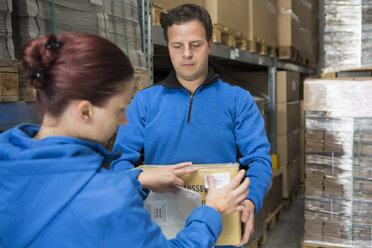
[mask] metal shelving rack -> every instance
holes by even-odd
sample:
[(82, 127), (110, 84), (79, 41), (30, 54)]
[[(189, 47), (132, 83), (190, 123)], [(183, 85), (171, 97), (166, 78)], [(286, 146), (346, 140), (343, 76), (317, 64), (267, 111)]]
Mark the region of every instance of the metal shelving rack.
[[(212, 46), (211, 57), (219, 59), (229, 60), (244, 64), (256, 65), (262, 67), (267, 68), (268, 76), (268, 95), (259, 92), (267, 101), (269, 108), (269, 113), (270, 117), (269, 120), (268, 135), (272, 145), (272, 153), (275, 154), (276, 152), (276, 99), (275, 93), (276, 85), (276, 73), (277, 69), (298, 72), (304, 74), (312, 75), (316, 74), (316, 70), (299, 65), (283, 61), (278, 61), (277, 58), (271, 58), (267, 56), (252, 53), (223, 45), (215, 42)], [(163, 29), (154, 25), (152, 28), (152, 44), (159, 46), (166, 47), (166, 43), (163, 36)], [(235, 76), (230, 75), (238, 81), (243, 81)], [(225, 73), (228, 69), (220, 67)], [(153, 74), (153, 70), (149, 70), (149, 74)]]
[[(211, 57), (249, 65), (255, 65), (266, 69), (268, 74), (268, 95), (260, 94), (266, 99), (269, 106), (269, 131), (268, 135), (272, 145), (272, 153), (276, 153), (276, 101), (275, 97), (276, 79), (275, 77), (277, 69), (298, 72), (303, 74), (316, 75), (316, 70), (291, 63), (283, 61), (279, 61), (275, 58), (271, 58), (267, 56), (260, 55), (214, 43), (212, 47)], [(163, 37), (163, 31), (161, 27), (152, 26), (152, 19), (151, 0), (138, 0), (138, 7), (143, 45), (142, 48), (147, 60), (147, 65), (149, 72), (149, 82), (153, 82), (154, 68), (153, 60), (154, 56), (154, 45), (162, 47), (166, 47), (166, 43)], [(16, 103), (0, 103), (0, 132), (22, 122), (31, 122), (36, 123), (40, 122), (40, 116), (34, 113), (33, 103), (18, 102)], [(225, 67), (224, 69), (228, 71)]]

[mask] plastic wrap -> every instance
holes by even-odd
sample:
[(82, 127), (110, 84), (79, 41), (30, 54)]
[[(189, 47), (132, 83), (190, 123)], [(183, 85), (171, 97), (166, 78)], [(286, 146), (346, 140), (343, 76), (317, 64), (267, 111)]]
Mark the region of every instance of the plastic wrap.
[(352, 69), (358, 69), (372, 66), (372, 20), (371, 16), (372, 8), (372, 0), (325, 0), (324, 3), (325, 20), (324, 33), (324, 66), (325, 72), (331, 72)]
[(372, 78), (363, 81), (341, 80), (306, 80), (305, 85), (305, 171), (306, 175), (305, 184), (305, 231), (304, 242), (309, 244), (326, 245), (341, 247), (371, 247), (372, 243), (372, 127), (372, 117), (369, 111), (363, 111), (362, 108), (366, 107), (370, 108), (372, 99), (363, 91), (372, 87)]
[(270, 0), (261, 0), (257, 2), (262, 5), (266, 8), (267, 8), (268, 11), (274, 15), (278, 14), (277, 13), (275, 4), (272, 4), (274, 3)]
[(186, 221), (188, 217), (194, 209), (202, 205), (202, 200), (200, 194), (190, 190), (184, 188), (178, 187), (178, 194), (170, 193), (161, 193), (151, 192), (147, 198), (144, 202), (144, 208), (150, 213), (151, 219), (159, 225), (163, 233), (167, 239), (172, 239), (176, 238), (177, 234), (184, 228)]
[(135, 67), (146, 67), (146, 63), (144, 55), (141, 50), (141, 35), (138, 17), (138, 11), (137, 0), (125, 0), (123, 5), (123, 0), (82, 0), (78, 1), (70, 0), (55, 0), (54, 11), (53, 15), (52, 0), (17, 0), (14, 11), (16, 18), (12, 18), (16, 21), (14, 28), (16, 52), (16, 57), (19, 56), (20, 49), (25, 42), (31, 38), (37, 38), (53, 31), (53, 21), (55, 24), (55, 32), (58, 34), (65, 32), (76, 31), (85, 32), (99, 35), (110, 40), (120, 47), (130, 58)]
[(0, 0), (0, 55), (0, 66), (7, 66), (12, 64), (11, 61), (15, 59), (13, 42), (12, 35), (11, 17), (12, 11), (12, 0)]

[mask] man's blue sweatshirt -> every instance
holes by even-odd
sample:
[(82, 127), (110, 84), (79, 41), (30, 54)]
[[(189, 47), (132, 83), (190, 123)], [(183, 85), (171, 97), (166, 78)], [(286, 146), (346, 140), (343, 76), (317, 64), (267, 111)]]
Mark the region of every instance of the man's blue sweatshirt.
[(237, 86), (232, 86), (222, 81), (210, 70), (205, 81), (192, 95), (179, 84), (174, 71), (163, 81), (138, 92), (127, 110), (128, 125), (120, 126), (114, 147), (115, 151), (123, 151), (122, 156), (111, 164), (112, 170), (129, 170), (139, 161), (142, 152), (144, 156), (144, 164), (163, 165), (190, 161), (195, 164), (222, 163), (236, 162), (239, 158), (239, 163), (249, 169), (245, 173), (250, 179), (249, 193), (248, 198), (255, 204), (255, 213), (261, 210), (263, 199), (268, 190), (271, 179), (271, 164), (270, 147), (264, 127), (264, 120), (253, 98), (249, 92)]

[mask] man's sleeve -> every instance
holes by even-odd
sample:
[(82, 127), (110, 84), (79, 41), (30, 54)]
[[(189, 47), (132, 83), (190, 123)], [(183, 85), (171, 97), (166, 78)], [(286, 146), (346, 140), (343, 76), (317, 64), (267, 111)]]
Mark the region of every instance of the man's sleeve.
[(268, 191), (271, 180), (272, 172), (271, 167), (270, 144), (269, 144), (265, 130), (265, 126), (264, 120), (253, 98), (248, 91), (244, 91), (243, 96), (237, 99), (236, 107), (235, 126), (234, 124), (236, 141), (237, 145), (242, 156), (239, 160), (240, 164), (250, 166), (246, 173), (250, 180), (249, 191), (247, 198), (253, 202), (255, 206), (255, 214), (261, 210), (264, 197)]
[(113, 171), (120, 171), (129, 170), (133, 168), (135, 163), (139, 160), (144, 144), (145, 112), (144, 108), (141, 104), (141, 100), (139, 92), (138, 92), (135, 97), (132, 101), (126, 112), (127, 120), (127, 124), (119, 127), (115, 143), (113, 149), (115, 151), (119, 151), (123, 154), (111, 163), (110, 168)]

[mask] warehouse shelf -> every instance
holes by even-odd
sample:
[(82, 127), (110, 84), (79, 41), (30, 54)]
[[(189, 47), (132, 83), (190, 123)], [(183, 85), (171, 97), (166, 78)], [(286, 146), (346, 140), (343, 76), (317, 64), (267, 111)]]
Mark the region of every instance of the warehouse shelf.
[[(271, 58), (267, 56), (256, 54), (230, 47), (217, 43), (213, 43), (212, 47), (211, 56), (216, 58), (225, 59), (231, 60), (244, 63), (267, 67), (272, 67), (276, 65), (277, 69), (292, 71), (312, 75), (316, 73), (316, 70), (292, 63), (284, 61), (277, 61), (276, 58)], [(163, 35), (163, 30), (161, 27), (153, 26), (152, 29), (152, 40), (154, 45), (161, 46), (165, 46), (167, 45)]]
[[(272, 152), (276, 153), (276, 121), (275, 90), (276, 80), (275, 78), (277, 70), (285, 70), (297, 72), (309, 75), (316, 75), (316, 70), (285, 61), (279, 61), (275, 58), (248, 52), (216, 43), (213, 43), (210, 59), (210, 63), (225, 69), (233, 75), (237, 68), (232, 69), (235, 66), (243, 70), (249, 69), (253, 70), (267, 71), (268, 75), (268, 95), (261, 94), (267, 101), (269, 108), (269, 120), (268, 135), (272, 145)], [(166, 69), (172, 66), (166, 53), (162, 54), (154, 54), (154, 48), (161, 48), (166, 51), (166, 43), (163, 36), (163, 28), (152, 25), (152, 21), (151, 0), (138, 0), (139, 14), (141, 28), (142, 42), (142, 49), (146, 57), (147, 63), (147, 67), (149, 71), (149, 83), (154, 82), (154, 64), (156, 69), (161, 68)], [(25, 122), (39, 123), (41, 118), (34, 109), (35, 103), (17, 102), (19, 103), (0, 103), (0, 111), (3, 115), (0, 115), (0, 131), (6, 130), (17, 124)]]
[(16, 125), (27, 122), (28, 123), (40, 123), (41, 119), (41, 115), (39, 111), (37, 111), (37, 104), (34, 102), (11, 102), (9, 103), (0, 103), (0, 132), (5, 130), (11, 128)]

